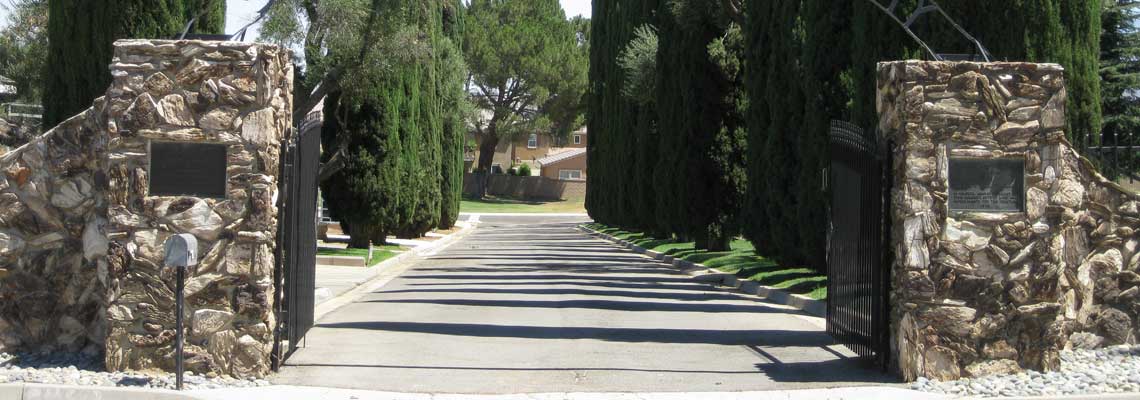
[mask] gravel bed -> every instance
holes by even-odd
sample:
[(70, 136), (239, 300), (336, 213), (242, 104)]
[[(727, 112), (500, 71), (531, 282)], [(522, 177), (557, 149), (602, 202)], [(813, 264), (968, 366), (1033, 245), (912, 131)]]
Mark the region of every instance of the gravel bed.
[[(25, 353), (15, 354), (0, 353), (0, 383), (29, 383), (147, 388), (175, 389), (175, 374), (166, 373), (122, 372), (108, 372), (104, 370), (102, 357), (80, 354), (29, 354)], [(184, 376), (184, 390), (269, 386), (269, 381), (257, 379), (237, 379), (225, 377), (209, 377), (186, 372)]]
[(1014, 375), (988, 377), (973, 379), (965, 378), (957, 381), (937, 382), (921, 378), (911, 385), (912, 389), (928, 392), (967, 396), (998, 397), (1075, 395), (1140, 392), (1140, 346), (1117, 346), (1099, 350), (1088, 350), (1066, 351), (1061, 353), (1061, 365), (1059, 371), (1045, 372), (1028, 371)]

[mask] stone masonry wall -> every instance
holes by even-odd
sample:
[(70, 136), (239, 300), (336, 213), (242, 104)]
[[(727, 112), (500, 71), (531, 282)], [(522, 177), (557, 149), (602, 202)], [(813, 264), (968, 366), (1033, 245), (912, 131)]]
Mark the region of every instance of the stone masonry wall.
[[(113, 277), (105, 364), (109, 370), (173, 369), (174, 308), (173, 271), (162, 267), (164, 242), (173, 234), (191, 233), (199, 242), (199, 265), (187, 276), (185, 318), (189, 325), (186, 348), (188, 371), (256, 378), (268, 374), (275, 321), (273, 314), (277, 184), (281, 143), (290, 130), (292, 69), (288, 52), (277, 47), (235, 42), (120, 41), (116, 45), (112, 86), (107, 95), (109, 148), (108, 233), (110, 239), (109, 262)], [(150, 196), (148, 192), (149, 144), (155, 141), (214, 143), (227, 145), (227, 190), (224, 198)]]
[(96, 355), (104, 344), (106, 329), (104, 314), (107, 298), (108, 271), (106, 260), (107, 240), (103, 230), (106, 203), (101, 194), (106, 179), (101, 169), (106, 142), (100, 135), (102, 100), (97, 100), (94, 107), (68, 120), (25, 145), (0, 157), (0, 351), (81, 351)]
[[(961, 63), (904, 61), (879, 64), (879, 91), (880, 131), (894, 143), (892, 210), (895, 262), (893, 267), (892, 320), (894, 349), (899, 370), (908, 381), (921, 377), (943, 380), (1017, 371), (1024, 368), (1040, 370), (1057, 369), (1061, 350), (1136, 343), (1140, 288), (1140, 237), (1140, 199), (1100, 175), (1065, 139), (1065, 92), (1062, 67), (1050, 64), (1004, 63)], [(1012, 213), (951, 212), (947, 208), (949, 159), (1022, 159), (1025, 164), (1025, 211)]]
[[(104, 353), (108, 370), (173, 369), (174, 289), (173, 271), (162, 267), (163, 245), (172, 234), (191, 233), (199, 240), (199, 265), (189, 273), (186, 290), (187, 360), (189, 371), (255, 378), (268, 373), (272, 345), (277, 186), (281, 143), (290, 131), (292, 68), (288, 51), (274, 46), (234, 42), (127, 40), (116, 42), (112, 87), (88, 110), (0, 158), (0, 351), (85, 351), (91, 354)], [(152, 141), (212, 143), (227, 145), (227, 190), (224, 198), (149, 196), (149, 151)]]

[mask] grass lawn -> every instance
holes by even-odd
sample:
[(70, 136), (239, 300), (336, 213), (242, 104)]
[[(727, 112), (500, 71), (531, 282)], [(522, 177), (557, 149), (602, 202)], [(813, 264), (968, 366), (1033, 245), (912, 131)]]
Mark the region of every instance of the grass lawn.
[(733, 273), (743, 279), (756, 281), (763, 285), (787, 290), (792, 293), (804, 295), (812, 299), (823, 300), (827, 297), (826, 276), (808, 268), (790, 267), (781, 266), (771, 260), (756, 254), (753, 245), (745, 240), (734, 240), (731, 245), (732, 251), (722, 252), (711, 252), (695, 249), (695, 242), (678, 242), (672, 239), (655, 238), (641, 232), (627, 231), (600, 224), (587, 224), (586, 226), (599, 231), (631, 242), (639, 246), (729, 273)]
[(488, 197), (482, 200), (464, 199), (461, 203), (461, 212), (468, 213), (585, 213), (584, 200), (580, 199), (574, 200), (545, 202), (517, 200), (505, 198)]
[[(384, 245), (382, 246), (373, 246), (373, 260), (367, 267), (372, 267), (407, 250), (399, 245)], [(317, 250), (317, 255), (328, 256), (346, 256), (366, 258), (368, 254), (368, 250), (364, 249), (346, 249), (322, 247)]]

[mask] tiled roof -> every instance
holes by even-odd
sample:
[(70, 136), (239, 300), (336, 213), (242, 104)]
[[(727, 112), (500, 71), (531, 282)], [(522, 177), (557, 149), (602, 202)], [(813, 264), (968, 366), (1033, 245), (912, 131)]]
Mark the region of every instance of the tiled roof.
[(577, 148), (571, 150), (553, 154), (536, 161), (543, 166), (555, 164), (563, 161), (585, 155), (587, 150), (584, 148)]

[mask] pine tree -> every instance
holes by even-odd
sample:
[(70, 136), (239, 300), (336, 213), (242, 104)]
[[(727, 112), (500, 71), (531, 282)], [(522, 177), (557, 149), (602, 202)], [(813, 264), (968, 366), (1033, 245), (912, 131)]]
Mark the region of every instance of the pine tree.
[(480, 150), (476, 166), (477, 171), (490, 171), (495, 150), (500, 141), (537, 133), (549, 134), (576, 130), (568, 125), (580, 120), (574, 115), (582, 109), (578, 104), (585, 86), (587, 59), (581, 43), (582, 37), (572, 22), (567, 20), (557, 0), (472, 0), (467, 8), (467, 23), (464, 32), (464, 54), (470, 70), (473, 101), (480, 110), (486, 112), (486, 118), (475, 118), (473, 132)]
[(190, 33), (222, 33), (224, 28), (225, 2), (221, 0), (129, 0), (114, 2), (79, 0), (51, 0), (49, 4), (49, 18), (48, 27), (49, 47), (44, 98), (44, 126), (53, 126), (90, 106), (91, 101), (105, 92), (111, 81), (108, 68), (113, 56), (113, 41), (126, 38), (147, 38), (152, 39), (173, 38), (180, 34), (191, 19), (198, 18)]

